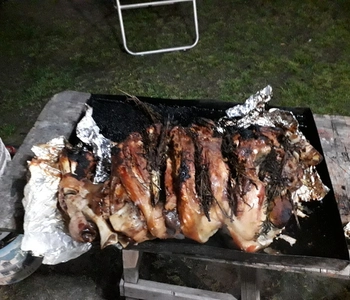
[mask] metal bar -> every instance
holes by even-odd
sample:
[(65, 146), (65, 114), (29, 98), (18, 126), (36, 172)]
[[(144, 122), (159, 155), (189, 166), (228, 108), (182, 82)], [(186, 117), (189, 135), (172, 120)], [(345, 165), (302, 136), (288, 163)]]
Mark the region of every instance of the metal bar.
[(241, 300), (260, 300), (260, 293), (258, 281), (258, 270), (254, 268), (240, 266), (240, 270), (241, 292)]
[(121, 296), (125, 296), (127, 300), (128, 299), (133, 300), (141, 299), (164, 300), (237, 300), (237, 298), (227, 293), (215, 292), (199, 289), (194, 288), (186, 287), (163, 283), (140, 279), (137, 284), (131, 283), (121, 280), (120, 284)]
[(164, 0), (160, 1), (157, 1), (141, 3), (130, 4), (120, 5), (120, 8), (123, 9), (130, 9), (146, 7), (155, 6), (169, 5), (184, 2), (191, 2), (194, 0)]
[(135, 284), (138, 282), (139, 278), (139, 267), (141, 260), (142, 252), (134, 250), (124, 250), (126, 249), (122, 250), (123, 268), (123, 275), (125, 282), (133, 283)]

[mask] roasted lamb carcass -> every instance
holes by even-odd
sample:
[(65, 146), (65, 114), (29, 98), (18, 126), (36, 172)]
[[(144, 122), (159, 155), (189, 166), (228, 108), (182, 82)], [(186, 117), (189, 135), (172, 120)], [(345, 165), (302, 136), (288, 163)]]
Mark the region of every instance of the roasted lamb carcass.
[(242, 126), (230, 120), (218, 131), (220, 123), (203, 119), (189, 126), (173, 125), (156, 123), (139, 132), (133, 132), (124, 140), (116, 144), (113, 150), (110, 179), (100, 184), (92, 184), (94, 169), (94, 162), (92, 158), (79, 161), (68, 155), (62, 154), (61, 159), (62, 178), (60, 188), (60, 205), (70, 219), (69, 229), (73, 238), (80, 241), (92, 241), (100, 233), (102, 247), (115, 242), (125, 246), (130, 242), (137, 243), (156, 238), (164, 239), (185, 237), (204, 243), (219, 230), (223, 230), (229, 234), (237, 247), (245, 251), (254, 252), (269, 245), (284, 228), (293, 214), (298, 215), (301, 201), (315, 199), (319, 200), (325, 195), (326, 191), (315, 170), (315, 166), (321, 161), (321, 156), (298, 131), (298, 124), (289, 113), (266, 112), (272, 121), (266, 125), (259, 125), (259, 118), (264, 116), (255, 116), (258, 124)]

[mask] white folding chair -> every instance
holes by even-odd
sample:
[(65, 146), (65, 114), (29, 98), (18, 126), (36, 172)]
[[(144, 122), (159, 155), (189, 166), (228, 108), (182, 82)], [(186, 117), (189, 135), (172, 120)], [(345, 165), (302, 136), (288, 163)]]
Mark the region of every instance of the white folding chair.
[[(115, 8), (117, 9), (120, 23), (122, 38), (124, 47), (127, 52), (132, 55), (142, 55), (160, 53), (175, 51), (183, 50), (187, 50), (194, 47), (198, 42), (199, 38), (198, 21), (197, 15), (196, 0), (160, 0), (151, 2), (147, 2), (121, 5), (119, 0), (115, 0)], [(195, 32), (195, 40), (193, 44), (175, 47), (164, 48), (153, 50), (145, 51), (141, 51), (135, 52), (130, 50), (127, 45), (126, 35), (125, 32), (122, 12), (123, 10), (141, 8), (156, 6), (168, 5), (180, 3), (184, 2), (193, 2), (193, 12)]]

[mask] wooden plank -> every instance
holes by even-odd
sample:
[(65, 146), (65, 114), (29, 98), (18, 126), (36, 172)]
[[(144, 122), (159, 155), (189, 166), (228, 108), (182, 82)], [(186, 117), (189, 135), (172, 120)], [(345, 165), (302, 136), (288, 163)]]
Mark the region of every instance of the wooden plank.
[(245, 267), (241, 266), (240, 269), (241, 291), (241, 300), (260, 300), (260, 293), (258, 277), (258, 269), (253, 268), (249, 267)]
[(343, 225), (350, 222), (350, 117), (325, 115), (314, 115), (315, 120), (324, 153), (336, 199), (339, 209)]
[(141, 259), (142, 254), (140, 251), (134, 250), (122, 250), (123, 268), (123, 276), (125, 281), (131, 283), (137, 283), (139, 279), (139, 267)]
[(191, 288), (156, 282), (145, 280), (140, 279), (137, 284), (126, 282), (121, 282), (121, 291), (123, 292), (122, 296), (133, 299), (141, 299), (164, 300), (230, 300), (236, 300), (238, 299), (229, 294), (209, 291), (198, 289)]

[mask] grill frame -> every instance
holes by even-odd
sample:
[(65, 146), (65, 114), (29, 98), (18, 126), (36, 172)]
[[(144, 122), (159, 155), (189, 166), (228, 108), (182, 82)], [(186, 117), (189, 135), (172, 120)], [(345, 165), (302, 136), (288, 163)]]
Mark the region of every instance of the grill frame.
[[(310, 208), (313, 212), (309, 218), (300, 220), (301, 229), (299, 229), (293, 217), (287, 225), (285, 233), (297, 237), (297, 243), (292, 247), (282, 240), (275, 241), (271, 246), (281, 254), (274, 255), (263, 253), (246, 253), (239, 250), (230, 249), (222, 234), (218, 233), (205, 244), (199, 244), (190, 240), (157, 240), (144, 242), (136, 246), (129, 246), (128, 249), (136, 249), (141, 251), (157, 253), (168, 253), (186, 255), (209, 259), (216, 259), (245, 264), (257, 264), (272, 265), (276, 264), (291, 267), (309, 267), (326, 268), (332, 270), (341, 270), (349, 264), (349, 254), (341, 222), (340, 216), (325, 159), (316, 167), (322, 180), (331, 190), (321, 202), (309, 204)], [(107, 137), (117, 142), (123, 139), (130, 133), (143, 127), (145, 128), (152, 123), (142, 109), (124, 95), (110, 95), (92, 94), (87, 103), (94, 108), (93, 116), (102, 133)], [(186, 126), (190, 118), (196, 117), (217, 118), (224, 116), (225, 110), (235, 105), (235, 103), (212, 100), (184, 100), (143, 97), (138, 97), (141, 102), (147, 103), (164, 115), (166, 115), (171, 111), (175, 113), (175, 120), (180, 119), (179, 123)], [(299, 107), (295, 108), (279, 107), (290, 111), (296, 116), (299, 123), (300, 129), (313, 146), (324, 156), (316, 125), (310, 108)], [(114, 137), (113, 130), (119, 131)]]

